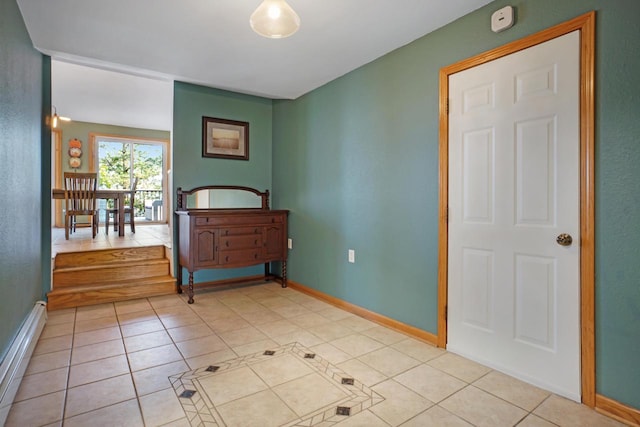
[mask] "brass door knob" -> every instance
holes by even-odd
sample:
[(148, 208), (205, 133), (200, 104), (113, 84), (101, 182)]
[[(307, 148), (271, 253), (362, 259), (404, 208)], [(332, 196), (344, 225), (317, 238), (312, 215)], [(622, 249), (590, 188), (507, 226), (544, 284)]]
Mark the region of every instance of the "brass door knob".
[(571, 235), (565, 233), (561, 233), (556, 239), (556, 241), (559, 245), (564, 246), (570, 246), (572, 243), (572, 239)]

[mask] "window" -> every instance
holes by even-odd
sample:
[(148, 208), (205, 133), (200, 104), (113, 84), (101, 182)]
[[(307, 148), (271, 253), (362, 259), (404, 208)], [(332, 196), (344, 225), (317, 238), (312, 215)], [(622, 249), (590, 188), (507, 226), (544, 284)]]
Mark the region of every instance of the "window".
[(100, 188), (109, 188), (126, 189), (131, 188), (134, 178), (138, 177), (135, 199), (135, 213), (136, 221), (141, 220), (152, 222), (166, 222), (165, 214), (166, 210), (166, 186), (167, 154), (167, 142), (124, 137), (119, 137), (103, 135), (93, 135), (96, 149), (98, 176), (98, 184)]

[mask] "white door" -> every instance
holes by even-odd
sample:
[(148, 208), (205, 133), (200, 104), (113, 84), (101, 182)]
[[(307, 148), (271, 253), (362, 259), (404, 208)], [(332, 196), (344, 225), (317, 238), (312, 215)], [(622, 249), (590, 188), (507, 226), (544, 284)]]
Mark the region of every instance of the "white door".
[[(579, 35), (578, 31), (450, 76), (449, 85), (449, 192), (448, 349), (452, 351), (577, 401), (580, 401), (579, 269)], [(570, 246), (559, 245), (555, 239), (564, 232), (574, 238)]]

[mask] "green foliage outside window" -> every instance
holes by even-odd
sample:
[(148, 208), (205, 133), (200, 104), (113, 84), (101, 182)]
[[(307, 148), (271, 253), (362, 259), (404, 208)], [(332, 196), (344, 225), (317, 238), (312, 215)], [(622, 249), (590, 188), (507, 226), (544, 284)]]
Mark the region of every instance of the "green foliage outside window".
[[(122, 189), (131, 188), (134, 177), (138, 177), (135, 205), (136, 216), (144, 216), (145, 200), (140, 196), (143, 190), (151, 190), (162, 191), (163, 164), (163, 154), (161, 145), (129, 142), (99, 141), (99, 188)], [(109, 201), (110, 208), (114, 201)], [(133, 147), (133, 157), (131, 152)]]

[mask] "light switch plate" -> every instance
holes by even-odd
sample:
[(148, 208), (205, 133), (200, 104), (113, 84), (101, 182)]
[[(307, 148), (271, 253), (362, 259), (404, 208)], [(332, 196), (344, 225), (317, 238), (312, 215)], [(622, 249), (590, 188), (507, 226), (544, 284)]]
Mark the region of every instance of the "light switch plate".
[(491, 30), (497, 33), (505, 30), (513, 26), (514, 22), (514, 12), (512, 6), (507, 6), (498, 10), (492, 14), (491, 19)]
[(348, 259), (349, 263), (355, 263), (355, 250), (349, 249), (348, 252)]

